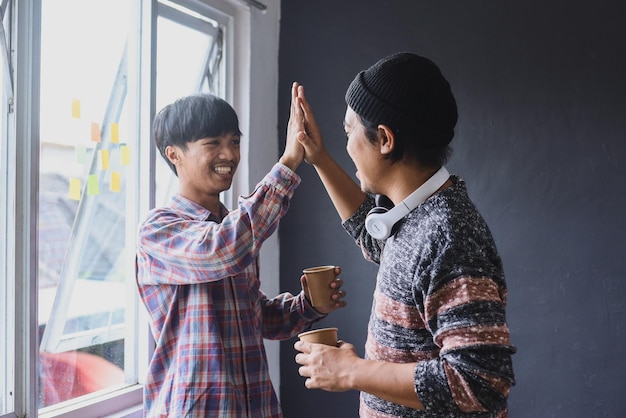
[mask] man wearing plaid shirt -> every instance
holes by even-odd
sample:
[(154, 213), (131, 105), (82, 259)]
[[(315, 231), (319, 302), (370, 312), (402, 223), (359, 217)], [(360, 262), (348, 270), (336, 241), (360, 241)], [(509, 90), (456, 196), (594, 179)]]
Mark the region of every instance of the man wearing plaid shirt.
[[(230, 188), (240, 157), (240, 132), (236, 113), (228, 103), (212, 95), (194, 95), (180, 99), (161, 110), (154, 120), (153, 138), (160, 152), (179, 179), (179, 191), (165, 207), (153, 209), (140, 227), (136, 263), (136, 278), (139, 294), (149, 314), (151, 330), (156, 343), (144, 390), (144, 417), (281, 417), (282, 413), (270, 379), (263, 339), (287, 339), (306, 329), (332, 311), (345, 305), (341, 278), (332, 283), (335, 293), (327, 307), (313, 309), (302, 291), (296, 296), (286, 292), (270, 299), (260, 289), (258, 256), (263, 242), (275, 231), (301, 179), (294, 171), (303, 160), (304, 151), (296, 139), (297, 132), (304, 131), (302, 111), (298, 102), (298, 86), (294, 84), (285, 151), (279, 160), (249, 196), (239, 198), (238, 207), (230, 212), (219, 200), (220, 193)], [(304, 290), (306, 283), (303, 275), (300, 279)]]

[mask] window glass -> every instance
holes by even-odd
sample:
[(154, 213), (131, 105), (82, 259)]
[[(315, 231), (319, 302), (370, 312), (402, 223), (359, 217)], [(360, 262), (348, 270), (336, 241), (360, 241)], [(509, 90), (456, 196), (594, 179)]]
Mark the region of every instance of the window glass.
[[(126, 321), (135, 317), (126, 297), (129, 279), (134, 282), (133, 270), (127, 268), (128, 254), (134, 254), (133, 230), (137, 227), (126, 219), (125, 209), (135, 197), (128, 195), (125, 185), (136, 172), (130, 165), (129, 155), (136, 146), (136, 138), (130, 138), (127, 120), (138, 116), (124, 105), (128, 89), (126, 44), (129, 28), (131, 0), (42, 0), (41, 37), (41, 104), (40, 183), (38, 233), (39, 245), (39, 321), (41, 336), (39, 371), (39, 407), (46, 407), (90, 393), (123, 384), (125, 367), (124, 346), (135, 342), (128, 341)], [(201, 91), (219, 94), (222, 70), (221, 32), (216, 22), (190, 10), (169, 3), (159, 5), (157, 32), (156, 105), (158, 109), (181, 96)], [(156, 183), (163, 200), (171, 193), (175, 182), (170, 170), (159, 160)]]
[(42, 408), (100, 390), (109, 389), (124, 383), (124, 345), (135, 343), (126, 339), (127, 320), (134, 317), (133, 306), (126, 298), (128, 282), (134, 280), (133, 271), (127, 267), (127, 253), (135, 250), (127, 232), (136, 225), (124, 215), (128, 196), (126, 185), (135, 173), (130, 164), (130, 155), (136, 147), (136, 138), (131, 138), (128, 120), (134, 113), (125, 105), (127, 69), (126, 43), (131, 17), (131, 0), (42, 0), (41, 29), (40, 165), (38, 237), (39, 255), (39, 326), (41, 343), (38, 370), (39, 385), (38, 404)]
[[(213, 20), (198, 15), (188, 10), (176, 9), (160, 4), (157, 23), (157, 40), (156, 107), (157, 111), (182, 96), (199, 92), (212, 93), (223, 97), (223, 90), (220, 86), (222, 70), (222, 53), (221, 30)], [(176, 177), (160, 155), (157, 155), (156, 168), (156, 205), (162, 205), (176, 190), (177, 182)]]

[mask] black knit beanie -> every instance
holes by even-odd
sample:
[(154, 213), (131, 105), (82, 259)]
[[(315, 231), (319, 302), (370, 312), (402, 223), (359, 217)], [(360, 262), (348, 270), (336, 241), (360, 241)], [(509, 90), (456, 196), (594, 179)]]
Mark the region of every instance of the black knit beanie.
[(454, 136), (454, 130), (457, 120), (457, 106), (449, 84), (435, 64), (430, 60), (412, 53), (402, 52), (384, 58), (357, 75), (348, 88), (345, 97), (346, 103), (362, 118), (372, 123), (386, 125), (397, 133), (409, 134), (423, 146), (440, 147), (448, 145)]

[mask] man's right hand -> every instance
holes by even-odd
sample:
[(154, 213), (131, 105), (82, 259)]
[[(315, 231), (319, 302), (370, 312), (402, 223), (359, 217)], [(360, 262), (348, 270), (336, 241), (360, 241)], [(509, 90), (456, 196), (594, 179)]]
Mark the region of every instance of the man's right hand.
[(291, 99), (290, 118), (288, 123), (286, 143), (284, 152), (279, 161), (281, 163), (295, 171), (304, 158), (304, 149), (298, 140), (298, 136), (305, 135), (305, 126), (304, 115), (298, 91), (303, 89), (297, 82), (293, 82), (291, 92), (292, 97)]

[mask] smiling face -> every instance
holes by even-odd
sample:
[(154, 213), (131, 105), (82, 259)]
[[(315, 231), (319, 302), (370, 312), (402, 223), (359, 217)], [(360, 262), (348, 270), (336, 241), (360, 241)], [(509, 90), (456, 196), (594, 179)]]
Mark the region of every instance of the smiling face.
[(167, 158), (175, 165), (180, 183), (180, 194), (189, 199), (215, 212), (219, 206), (219, 194), (231, 187), (234, 175), (240, 160), (240, 136), (230, 133), (217, 137), (207, 137), (186, 144), (186, 149), (176, 146), (167, 146), (166, 151)]
[(381, 193), (379, 184), (384, 175), (384, 162), (377, 143), (373, 143), (367, 138), (365, 128), (357, 114), (348, 106), (344, 121), (344, 127), (347, 137), (347, 143), (346, 148), (349, 155), (355, 165), (357, 170), (356, 175), (359, 180), (362, 191), (369, 193)]

